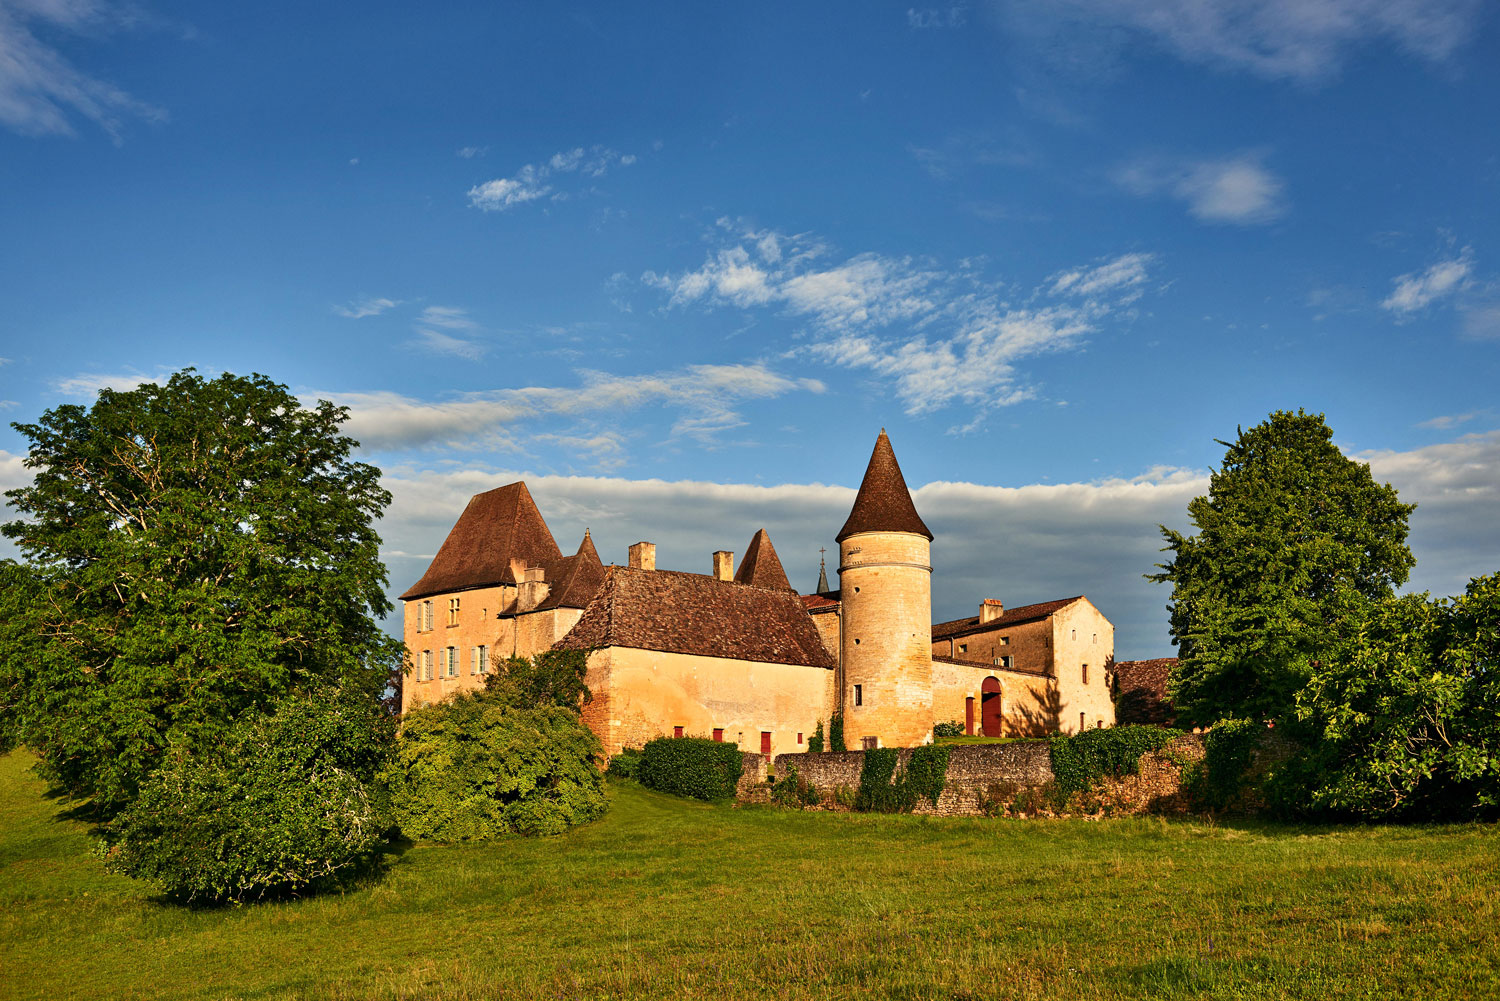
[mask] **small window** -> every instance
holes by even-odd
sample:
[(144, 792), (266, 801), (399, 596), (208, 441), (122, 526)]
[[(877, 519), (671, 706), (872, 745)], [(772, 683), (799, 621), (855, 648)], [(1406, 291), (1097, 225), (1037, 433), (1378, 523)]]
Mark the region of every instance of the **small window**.
[(449, 646), (446, 650), (446, 672), (448, 677), (458, 677), (458, 665), (457, 648)]
[(1070, 639), (1076, 640), (1076, 629), (1072, 629), (1070, 632)]
[(485, 675), (488, 671), (488, 654), (486, 645), (480, 645), (473, 648), (473, 663), (471, 673), (478, 675)]
[(855, 645), (859, 645), (860, 643), (860, 639), (855, 637), (854, 641)]
[(865, 736), (861, 738), (861, 750), (871, 750), (879, 748), (879, 740), (878, 736)]
[(433, 628), (433, 610), (431, 599), (423, 601), (419, 611), (419, 622), (418, 627), (419, 631), (431, 631)]
[(676, 725), (673, 729), (673, 736), (679, 738), (684, 736), (684, 727), (680, 725)]
[(1103, 722), (1101, 718), (1100, 720), (1096, 720), (1096, 728), (1103, 728)]
[(857, 684), (853, 686), (854, 692), (854, 703), (857, 707), (862, 705), (862, 685)]
[(1012, 657), (1007, 655), (994, 658), (994, 665), (1006, 669), (1010, 669), (1012, 666)]
[(1081, 667), (1081, 678), (1082, 684), (1087, 685), (1089, 680), (1088, 669), (1088, 664), (1084, 663)]
[(1097, 644), (1097, 633), (1091, 635), (1091, 644)]
[(999, 644), (1003, 646), (1010, 644), (1010, 637), (1006, 636), (1000, 636), (999, 639)]
[(712, 739), (717, 742), (722, 742), (724, 732), (722, 728), (714, 728), (712, 732)]
[(433, 671), (432, 650), (422, 650), (419, 672), (419, 680), (431, 680), (433, 676)]
[(454, 626), (458, 625), (459, 619), (460, 599), (456, 597), (449, 600), (448, 619), (448, 626)]
[(1086, 728), (1085, 716), (1085, 712), (1080, 712), (1079, 717), (1079, 727), (1080, 731)]
[(967, 653), (967, 644), (960, 644), (958, 648), (960, 653)]
[(799, 746), (803, 744), (803, 732), (797, 732), (796, 737), (796, 742)]

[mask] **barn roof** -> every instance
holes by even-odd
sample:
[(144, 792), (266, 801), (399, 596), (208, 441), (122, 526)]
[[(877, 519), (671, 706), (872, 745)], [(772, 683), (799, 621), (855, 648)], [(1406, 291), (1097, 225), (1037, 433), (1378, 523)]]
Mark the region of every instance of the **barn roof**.
[(1002, 615), (982, 625), (978, 616), (932, 624), (932, 639), (943, 639), (1017, 625), (1047, 618), (1063, 608), (1085, 597), (1081, 595), (1073, 597), (1006, 609)]
[(792, 591), (788, 578), (765, 529), (760, 529), (753, 535), (734, 577), (735, 582), (770, 589)]

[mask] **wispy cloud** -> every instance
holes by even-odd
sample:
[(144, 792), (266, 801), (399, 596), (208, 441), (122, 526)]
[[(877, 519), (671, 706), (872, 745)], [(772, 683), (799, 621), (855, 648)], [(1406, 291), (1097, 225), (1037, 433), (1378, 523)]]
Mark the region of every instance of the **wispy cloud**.
[(1216, 159), (1177, 159), (1158, 157), (1142, 158), (1118, 168), (1112, 176), (1116, 184), (1129, 193), (1143, 197), (1164, 195), (1184, 202), (1194, 217), (1205, 222), (1253, 225), (1268, 223), (1282, 216), (1286, 210), (1283, 181), (1263, 164), (1263, 154), (1242, 153), (1231, 157)]
[(1438, 300), (1452, 295), (1462, 290), (1473, 271), (1471, 248), (1465, 247), (1458, 256), (1437, 262), (1423, 271), (1404, 274), (1393, 279), (1394, 287), (1390, 295), (1380, 304), (1383, 308), (1402, 318), (1408, 317)]
[(636, 156), (600, 146), (580, 147), (556, 153), (546, 161), (523, 165), (512, 176), (494, 179), (471, 188), (468, 193), (471, 206), (486, 211), (504, 211), (519, 205), (545, 198), (556, 201), (569, 198), (572, 192), (557, 187), (565, 175), (593, 179), (601, 178), (616, 166), (630, 166), (636, 162)]
[(716, 242), (702, 267), (681, 273), (644, 272), (641, 282), (667, 296), (666, 307), (776, 309), (808, 324), (815, 339), (804, 350), (807, 355), (835, 366), (867, 370), (891, 381), (908, 414), (922, 414), (961, 402), (980, 411), (1012, 404), (1036, 395), (1015, 367), (1024, 358), (1074, 347), (1107, 316), (1123, 309), (1142, 295), (1153, 255), (1135, 252), (1059, 275), (1013, 304), (1002, 289), (966, 265), (952, 271), (927, 260), (863, 253), (840, 261), (816, 238), (744, 227), (722, 218), (716, 226)]
[(910, 152), (924, 169), (936, 179), (944, 180), (973, 167), (1028, 167), (1036, 164), (1039, 157), (1032, 145), (1017, 133), (1002, 141), (986, 135), (965, 133), (950, 136), (934, 146), (911, 146)]
[(1120, 32), (1126, 36), (1114, 42), (1122, 49), (1132, 44), (1129, 34), (1147, 35), (1187, 61), (1253, 73), (1264, 78), (1314, 82), (1336, 75), (1349, 52), (1383, 41), (1424, 59), (1441, 63), (1475, 34), (1482, 0), (1177, 0), (1056, 0), (1049, 4), (1016, 4), (1005, 8), (1011, 22), (1017, 29), (1053, 36), (1053, 46), (1082, 35), (1081, 45), (1099, 46), (1101, 33)]
[[(547, 418), (589, 419), (597, 415), (614, 415), (647, 407), (659, 407), (675, 412), (670, 435), (712, 445), (719, 434), (745, 424), (736, 407), (745, 400), (777, 397), (792, 392), (823, 392), (823, 386), (818, 380), (785, 376), (760, 363), (721, 365), (700, 365), (644, 375), (617, 375), (587, 370), (579, 372), (580, 384), (567, 387), (529, 387), (462, 394), (442, 400), (423, 400), (392, 392), (342, 393), (329, 398), (351, 408), (350, 432), (367, 447), (378, 450), (411, 449), (434, 443), (461, 449), (519, 450), (536, 434), (559, 435), (550, 428), (529, 432), (528, 425)], [(578, 441), (590, 440), (592, 452), (600, 452), (599, 431), (583, 436), (565, 432)]]
[(481, 327), (470, 318), (466, 310), (456, 307), (434, 305), (426, 307), (415, 321), (414, 328), (417, 335), (416, 345), (436, 353), (477, 360), (487, 353), (489, 346), (477, 338)]
[(358, 319), (377, 315), (401, 305), (403, 301), (380, 297), (357, 300), (345, 305), (332, 307), (334, 313), (345, 318)]
[(0, 124), (24, 135), (75, 135), (74, 116), (90, 120), (118, 143), (127, 118), (158, 122), (167, 119), (164, 110), (137, 99), (114, 85), (83, 72), (63, 56), (53, 41), (60, 35), (83, 34), (99, 37), (132, 25), (137, 19), (135, 11), (98, 0), (0, 0)]
[(968, 7), (964, 4), (933, 8), (909, 8), (906, 13), (909, 27), (916, 29), (949, 29), (962, 27), (968, 23)]
[(1479, 411), (1455, 415), (1448, 415), (1438, 416), (1418, 423), (1414, 426), (1418, 428), (1436, 430), (1446, 430), (1471, 421), (1480, 415)]
[(461, 158), (468, 159), (473, 159), (484, 155), (488, 152), (489, 146), (465, 146), (456, 150), (456, 155)]

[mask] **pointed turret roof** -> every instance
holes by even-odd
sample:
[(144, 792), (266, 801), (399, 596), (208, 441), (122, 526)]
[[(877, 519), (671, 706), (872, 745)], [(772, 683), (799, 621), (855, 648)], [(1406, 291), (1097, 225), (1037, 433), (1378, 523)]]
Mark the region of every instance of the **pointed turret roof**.
[(586, 608), (602, 584), (605, 576), (603, 565), (587, 529), (577, 552), (554, 563), (547, 563), (545, 578), (550, 584), (549, 594), (538, 606), (539, 610), (559, 607)]
[(820, 567), (818, 583), (815, 593), (820, 594), (826, 593), (830, 590), (826, 573), (826, 563), (824, 557), (820, 555)]
[(516, 582), (510, 566), (512, 559), (522, 559), (532, 566), (546, 565), (562, 559), (562, 554), (524, 482), (517, 482), (473, 496), (421, 579), (400, 597), (405, 600), (451, 591)]
[(736, 583), (777, 590), (789, 591), (793, 590), (767, 533), (763, 528), (754, 533), (734, 578)]
[(930, 541), (934, 537), (916, 511), (886, 431), (882, 427), (850, 515), (836, 538), (840, 542), (853, 534), (875, 531), (900, 532), (923, 535)]

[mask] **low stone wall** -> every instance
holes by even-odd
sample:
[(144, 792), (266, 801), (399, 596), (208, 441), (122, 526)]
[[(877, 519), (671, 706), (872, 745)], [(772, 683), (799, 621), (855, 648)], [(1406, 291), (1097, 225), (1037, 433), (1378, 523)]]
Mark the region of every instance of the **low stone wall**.
[[(736, 797), (739, 801), (768, 801), (769, 797), (766, 790), (769, 769), (762, 754), (750, 752), (742, 752), (742, 773), (738, 783)], [(783, 757), (795, 758), (803, 755), (782, 755)]]
[[(1181, 788), (1183, 767), (1204, 757), (1202, 736), (1188, 733), (1161, 750), (1141, 757), (1139, 773), (1118, 779), (1104, 778), (1086, 793), (1075, 795), (1061, 812), (1052, 803), (1053, 774), (1048, 746), (1045, 741), (950, 746), (945, 788), (935, 805), (920, 799), (915, 813), (955, 816), (1007, 816), (1106, 815), (1185, 812), (1189, 806)], [(865, 752), (782, 754), (775, 758), (775, 774), (784, 778), (794, 766), (801, 777), (818, 790), (825, 809), (846, 809), (859, 785)], [(751, 801), (767, 799), (764, 790), (742, 780), (742, 799)], [(900, 767), (904, 767), (912, 752), (908, 749), (900, 751)], [(747, 754), (746, 776), (751, 775)]]

